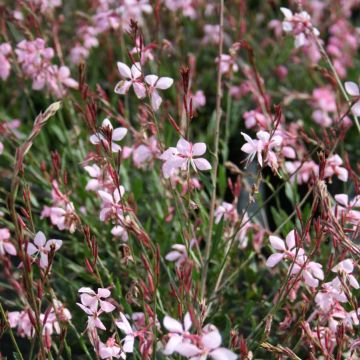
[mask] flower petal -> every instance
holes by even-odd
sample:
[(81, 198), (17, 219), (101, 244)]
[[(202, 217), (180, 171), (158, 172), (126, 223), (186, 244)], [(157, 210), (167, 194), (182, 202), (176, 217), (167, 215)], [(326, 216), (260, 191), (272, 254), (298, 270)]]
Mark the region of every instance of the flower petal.
[(120, 62), (117, 62), (117, 66), (121, 76), (124, 78), (130, 79), (132, 76), (131, 71), (129, 67), (129, 66), (124, 63)]

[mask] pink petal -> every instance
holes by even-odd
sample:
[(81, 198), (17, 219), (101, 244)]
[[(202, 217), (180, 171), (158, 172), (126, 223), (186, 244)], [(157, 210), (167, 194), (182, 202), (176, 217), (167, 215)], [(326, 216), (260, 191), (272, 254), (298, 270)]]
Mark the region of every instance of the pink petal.
[(34, 242), (38, 247), (42, 247), (44, 246), (46, 242), (46, 238), (43, 232), (40, 231), (35, 235)]
[(183, 339), (183, 337), (177, 334), (172, 334), (169, 339), (167, 343), (163, 352), (166, 355), (172, 355), (178, 345), (180, 345)]
[(116, 307), (114, 305), (107, 301), (102, 301), (101, 299), (100, 303), (100, 307), (104, 312), (109, 313), (113, 311)]
[(192, 323), (191, 317), (189, 312), (188, 311), (185, 315), (184, 320), (184, 329), (185, 331), (189, 331), (190, 327), (191, 329)]
[(86, 293), (94, 295), (96, 294), (91, 288), (87, 287), (83, 287), (79, 289), (78, 292), (81, 293)]
[(351, 109), (352, 109), (353, 114), (356, 116), (360, 116), (360, 101), (356, 101), (358, 102), (355, 102)]
[(202, 336), (202, 341), (206, 348), (210, 349), (214, 349), (218, 348), (221, 344), (222, 340), (221, 336), (217, 330), (215, 330)]
[(194, 356), (200, 353), (201, 351), (199, 348), (194, 345), (187, 343), (180, 343), (175, 349), (175, 351), (179, 354), (183, 356), (188, 357)]
[(337, 202), (345, 207), (349, 206), (348, 205), (348, 195), (344, 194), (338, 194), (334, 196), (334, 197)]
[(84, 294), (81, 294), (80, 299), (82, 304), (92, 309), (96, 310), (98, 301), (97, 301), (96, 297), (86, 293), (82, 293)]
[(177, 143), (177, 145), (176, 147), (179, 153), (186, 156), (190, 154), (191, 150), (191, 146), (190, 142), (189, 142), (183, 138), (180, 138)]
[(198, 170), (203, 171), (210, 170), (212, 168), (211, 165), (206, 159), (202, 158), (197, 158), (199, 159), (194, 159), (193, 161), (195, 165)]
[(178, 321), (169, 316), (165, 316), (163, 322), (164, 327), (169, 331), (172, 332), (177, 333), (181, 333), (183, 332), (183, 328), (182, 324)]
[(122, 80), (118, 82), (115, 87), (114, 92), (118, 94), (123, 95), (127, 93), (132, 84), (132, 82), (127, 80)]
[(106, 203), (112, 203), (113, 201), (113, 197), (108, 193), (102, 190), (99, 190), (98, 193), (102, 200)]
[(123, 350), (128, 353), (132, 353), (133, 352), (134, 344), (134, 336), (130, 335), (129, 335), (125, 337), (123, 345)]
[(98, 288), (97, 293), (98, 296), (102, 298), (108, 298), (111, 294), (110, 290), (105, 288)]
[(293, 249), (293, 247), (294, 249), (296, 245), (295, 238), (295, 230), (291, 230), (293, 231), (290, 231), (286, 237), (286, 243), (289, 250)]
[(180, 258), (182, 254), (177, 251), (172, 251), (168, 253), (165, 257), (166, 260), (169, 261), (175, 261), (179, 259)]
[(192, 148), (192, 152), (193, 156), (199, 156), (203, 155), (206, 151), (206, 144), (204, 143), (195, 143)]
[(238, 359), (238, 356), (233, 352), (225, 348), (218, 348), (210, 353), (210, 357), (214, 359), (215, 360), (234, 360)]
[(148, 75), (144, 77), (146, 78), (145, 79), (146, 83), (150, 85), (150, 86), (154, 86), (157, 80), (158, 80), (158, 76), (154, 75)]
[(151, 96), (151, 104), (154, 111), (157, 111), (159, 108), (162, 102), (162, 99), (156, 90), (153, 90)]
[(45, 248), (46, 250), (50, 251), (52, 246), (54, 246), (55, 250), (55, 251), (59, 250), (62, 245), (62, 240), (52, 239), (48, 241), (47, 242)]
[(274, 254), (273, 254), (267, 259), (266, 264), (269, 268), (271, 268), (278, 264), (282, 259), (283, 259), (284, 255), (283, 253), (276, 253)]
[(142, 76), (142, 72), (140, 63), (138, 62), (136, 62), (136, 63), (132, 65), (131, 70), (132, 78), (135, 79), (136, 79)]
[(126, 135), (128, 131), (126, 128), (121, 127), (113, 130), (112, 135), (112, 140), (115, 141), (121, 141)]
[(347, 93), (352, 96), (358, 96), (360, 95), (359, 88), (357, 84), (351, 81), (347, 81), (349, 82), (345, 82), (344, 86)]
[(272, 247), (277, 250), (281, 251), (285, 251), (286, 249), (284, 241), (280, 238), (276, 236), (270, 236), (269, 239), (270, 242)]
[(32, 243), (28, 243), (27, 249), (27, 253), (30, 257), (31, 256), (38, 252), (38, 248), (33, 244)]
[(4, 247), (6, 252), (11, 255), (15, 256), (17, 253), (16, 249), (14, 245), (8, 242), (6, 243), (4, 243)]
[(337, 175), (339, 179), (340, 180), (344, 182), (347, 182), (348, 178), (348, 170), (344, 168), (337, 168)]
[(135, 82), (134, 81), (133, 86), (134, 90), (137, 97), (137, 98), (141, 99), (145, 97), (146, 95), (146, 89), (143, 83)]
[(48, 255), (42, 252), (40, 252), (40, 266), (42, 269), (46, 269), (48, 266)]

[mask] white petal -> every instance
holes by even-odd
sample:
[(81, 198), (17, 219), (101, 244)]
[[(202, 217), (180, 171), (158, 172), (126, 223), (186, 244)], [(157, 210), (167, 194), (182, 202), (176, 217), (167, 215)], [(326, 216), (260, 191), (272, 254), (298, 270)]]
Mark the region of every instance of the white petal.
[(181, 323), (173, 318), (169, 316), (165, 316), (163, 322), (164, 327), (169, 331), (171, 332), (178, 333), (182, 333), (183, 331), (183, 327)]
[(125, 64), (121, 62), (117, 62), (117, 66), (121, 76), (124, 78), (130, 79), (132, 77), (131, 75), (131, 71), (129, 67)]
[(202, 341), (206, 348), (210, 349), (214, 349), (218, 348), (221, 344), (222, 340), (221, 336), (217, 330), (213, 331), (210, 331), (212, 332), (203, 335), (202, 337)]
[(126, 128), (122, 127), (121, 127), (113, 130), (112, 135), (112, 140), (115, 141), (121, 141), (126, 135), (128, 131)]
[(284, 7), (280, 7), (280, 10), (286, 18), (291, 18), (293, 15), (292, 11), (289, 9)]
[(191, 329), (192, 323), (191, 317), (189, 312), (188, 311), (185, 315), (184, 320), (184, 329), (185, 331), (189, 331), (190, 327)]
[(158, 76), (154, 75), (148, 75), (144, 77), (146, 78), (145, 79), (146, 83), (150, 85), (150, 86), (154, 86), (157, 80), (158, 80)]
[(167, 89), (172, 86), (173, 82), (173, 79), (168, 77), (161, 77), (156, 83), (156, 88), (159, 89), (163, 90)]
[(218, 348), (210, 353), (210, 356), (215, 360), (234, 360), (238, 359), (238, 356), (233, 352), (232, 351), (225, 348)]
[(142, 73), (141, 66), (139, 62), (136, 62), (136, 63), (132, 65), (131, 70), (132, 77), (133, 79), (137, 79), (137, 78), (141, 77)]

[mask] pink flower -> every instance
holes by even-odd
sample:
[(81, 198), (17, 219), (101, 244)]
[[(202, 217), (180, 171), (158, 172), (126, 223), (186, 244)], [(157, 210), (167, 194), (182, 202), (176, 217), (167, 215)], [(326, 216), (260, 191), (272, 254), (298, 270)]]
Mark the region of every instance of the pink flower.
[[(220, 59), (220, 70), (222, 74), (229, 73), (230, 71), (237, 72), (238, 72), (239, 68), (234, 59), (231, 55), (225, 54), (221, 54)], [(218, 57), (215, 60), (217, 64), (219, 62), (219, 58)]]
[(7, 228), (4, 228), (0, 229), (0, 256), (4, 256), (6, 253), (14, 256), (18, 253), (17, 252), (15, 247), (10, 241), (10, 232)]
[(162, 102), (162, 99), (159, 94), (157, 90), (159, 89), (161, 90), (165, 90), (171, 87), (173, 83), (173, 79), (168, 77), (159, 77), (155, 75), (148, 75), (144, 77), (146, 82), (149, 86), (149, 93), (151, 97), (151, 105), (154, 111), (158, 110)]
[[(283, 138), (279, 135), (275, 135), (271, 136), (268, 132), (264, 131), (260, 131), (256, 134), (258, 139), (254, 140), (249, 136), (243, 132), (241, 133), (245, 140), (247, 141), (241, 148), (242, 151), (248, 154), (247, 161), (248, 165), (254, 158), (256, 155), (261, 168), (267, 163), (272, 169), (276, 170), (278, 166), (277, 157), (273, 150), (274, 148), (278, 147), (282, 144)], [(265, 162), (263, 160), (263, 151), (266, 155)]]
[(101, 342), (99, 344), (99, 354), (101, 359), (108, 359), (117, 358), (126, 359), (126, 354), (121, 350), (120, 346), (116, 342), (115, 338), (114, 337), (109, 337), (105, 344)]
[(78, 292), (81, 293), (80, 299), (82, 304), (91, 309), (98, 309), (99, 305), (101, 310), (107, 313), (112, 312), (115, 308), (115, 306), (109, 302), (105, 300), (111, 296), (110, 290), (103, 288), (98, 288), (96, 293), (91, 288), (83, 287), (78, 290)]
[(135, 334), (132, 328), (125, 315), (121, 312), (120, 313), (120, 319), (116, 321), (115, 322), (116, 326), (124, 332), (126, 336), (125, 337), (122, 341), (123, 343), (122, 345), (124, 352), (128, 353), (132, 353), (134, 348)]
[(48, 260), (48, 256), (51, 251), (55, 251), (59, 250), (62, 245), (62, 240), (52, 239), (46, 241), (46, 238), (43, 232), (39, 231), (35, 236), (34, 240), (34, 244), (29, 242), (27, 246), (27, 255), (31, 256), (40, 254), (40, 267), (45, 269), (49, 266)]
[(162, 168), (165, 179), (173, 175), (176, 169), (179, 169), (183, 171), (189, 171), (190, 164), (194, 170), (206, 171), (211, 169), (211, 165), (206, 159), (202, 158), (193, 158), (203, 155), (206, 151), (206, 143), (197, 143), (193, 144), (189, 142), (182, 138), (180, 138), (177, 144), (177, 148), (170, 148), (165, 151), (160, 157), (161, 160), (165, 160)]
[(310, 16), (306, 11), (302, 11), (298, 13), (293, 14), (291, 10), (286, 8), (282, 7), (280, 9), (283, 14), (285, 18), (282, 24), (284, 32), (291, 32), (295, 37), (295, 47), (298, 48), (308, 44), (308, 38), (312, 35), (319, 36), (319, 31), (311, 24), (311, 20)]
[(349, 81), (347, 82), (345, 82), (345, 89), (347, 93), (355, 99), (355, 101), (352, 106), (351, 108), (354, 115), (356, 116), (360, 116), (360, 92), (359, 87), (356, 83)]
[(89, 191), (89, 190), (96, 191), (102, 187), (102, 179), (103, 177), (102, 172), (100, 168), (97, 164), (92, 164), (94, 165), (89, 165), (84, 167), (84, 168), (88, 173), (92, 179), (88, 181), (88, 182), (85, 189)]
[(106, 330), (106, 328), (102, 321), (101, 321), (99, 317), (103, 312), (102, 310), (93, 309), (79, 303), (76, 304), (88, 315), (87, 328), (89, 330), (93, 330), (97, 328), (102, 330)]
[(301, 275), (304, 281), (308, 286), (313, 287), (317, 287), (319, 284), (319, 280), (324, 280), (324, 275), (321, 264), (311, 261), (309, 262), (305, 254), (299, 254), (296, 258), (291, 271), (291, 275), (298, 274), (301, 270)]
[(216, 224), (220, 223), (220, 222), (223, 217), (225, 221), (229, 220), (233, 222), (237, 220), (238, 218), (238, 214), (237, 210), (233, 204), (225, 202), (221, 202), (223, 203), (217, 207), (215, 211), (215, 222)]
[[(114, 129), (109, 119), (105, 118), (102, 123), (102, 125), (100, 129), (100, 132), (98, 132), (90, 136), (90, 142), (95, 145), (101, 144), (101, 142), (105, 143), (107, 145), (111, 146), (112, 153), (113, 152), (117, 152), (121, 151), (121, 147), (115, 142), (121, 141), (126, 135), (128, 130), (125, 128), (121, 127)], [(111, 135), (111, 145), (108, 144), (108, 140), (106, 135)]]
[(347, 259), (342, 261), (332, 268), (331, 271), (336, 273), (343, 274), (344, 274), (350, 285), (355, 289), (359, 289), (360, 287), (359, 283), (356, 279), (352, 274), (354, 270), (354, 265), (352, 260), (351, 259)]
[(268, 127), (268, 120), (260, 111), (256, 110), (250, 110), (252, 111), (245, 112), (243, 116), (245, 123), (245, 127), (249, 129), (257, 126), (261, 128), (262, 129), (264, 129)]
[(125, 64), (121, 62), (117, 62), (118, 69), (123, 80), (119, 81), (115, 88), (115, 93), (123, 95), (127, 93), (130, 87), (133, 86), (134, 91), (137, 97), (140, 99), (144, 98), (146, 95), (146, 89), (141, 79), (142, 77), (142, 73), (141, 66), (139, 62), (134, 63), (131, 67), (131, 69)]
[[(166, 261), (176, 262), (176, 266), (179, 266), (183, 264), (188, 258), (188, 254), (186, 246), (183, 244), (175, 244), (171, 246), (172, 250), (165, 257)], [(194, 245), (196, 242), (195, 238), (190, 241), (189, 248), (191, 249)]]
[(201, 336), (201, 343), (203, 347), (200, 351), (201, 352), (190, 359), (193, 360), (205, 360), (209, 357), (214, 360), (235, 360), (239, 358), (235, 353), (230, 350), (220, 346), (222, 342), (221, 336), (218, 330), (215, 326), (211, 325), (207, 325), (203, 330), (203, 334)]
[(66, 229), (70, 231), (70, 233), (74, 233), (76, 229), (76, 223), (77, 215), (76, 215), (74, 206), (72, 202), (68, 202), (62, 207), (51, 207), (49, 216), (52, 223), (53, 224), (57, 226), (59, 230), (64, 230)]
[[(178, 321), (171, 317), (166, 315), (163, 320), (163, 324), (165, 328), (169, 331), (169, 339), (167, 343), (163, 352), (166, 355), (170, 355), (174, 352), (178, 352), (178, 349), (184, 348), (183, 343), (186, 335), (188, 334), (192, 324), (191, 318), (189, 313), (186, 313), (184, 319), (184, 325)], [(197, 349), (193, 344), (193, 346)]]
[(122, 214), (122, 204), (120, 203), (123, 196), (124, 196), (125, 190), (123, 186), (120, 186), (120, 189), (115, 189), (113, 193), (111, 194), (105, 191), (101, 190), (97, 191), (99, 195), (102, 200), (102, 208), (100, 212), (100, 220), (104, 221), (106, 220), (113, 215), (117, 216)]
[(137, 147), (133, 150), (133, 159), (136, 166), (139, 167), (143, 166), (150, 161), (159, 157), (160, 153), (158, 142), (155, 136), (151, 136), (153, 137), (150, 137), (147, 144), (142, 144)]
[(295, 231), (293, 230), (287, 234), (285, 242), (277, 236), (270, 236), (269, 239), (271, 245), (277, 252), (271, 255), (267, 260), (266, 265), (271, 268), (278, 264), (282, 259), (287, 258), (293, 259), (297, 253), (300, 254), (304, 254), (304, 250), (300, 248), (297, 251), (295, 240)]
[(310, 160), (311, 161), (306, 161), (302, 163), (300, 161), (296, 161), (290, 162), (292, 161), (285, 162), (285, 167), (289, 174), (291, 175), (290, 180), (293, 184), (296, 179), (299, 185), (302, 184), (307, 183), (310, 179), (312, 175), (317, 176), (318, 176), (319, 171), (319, 167), (314, 161)]
[(17, 332), (21, 337), (25, 337), (32, 338), (35, 332), (27, 310), (25, 310), (20, 312), (18, 311), (13, 311), (8, 313), (8, 317), (9, 323), (11, 328), (17, 328)]
[(325, 178), (330, 177), (334, 176), (332, 175), (337, 175), (339, 179), (340, 180), (346, 182), (348, 179), (348, 170), (345, 168), (340, 166), (343, 164), (343, 161), (338, 154), (332, 156), (326, 160), (325, 172), (324, 174)]
[(5, 80), (9, 77), (10, 73), (11, 67), (10, 63), (8, 59), (8, 56), (11, 52), (11, 45), (8, 43), (4, 43), (0, 44), (0, 79)]

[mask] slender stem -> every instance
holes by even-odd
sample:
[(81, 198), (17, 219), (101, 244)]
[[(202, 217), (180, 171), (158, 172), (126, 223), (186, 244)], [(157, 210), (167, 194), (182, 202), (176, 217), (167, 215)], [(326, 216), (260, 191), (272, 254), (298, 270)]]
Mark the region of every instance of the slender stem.
[(221, 56), (223, 52), (223, 42), (224, 8), (224, 0), (220, 0), (220, 27), (218, 55), (217, 91), (216, 98), (216, 121), (215, 140), (214, 159), (212, 177), (212, 189), (210, 209), (210, 214), (207, 238), (206, 241), (204, 265), (202, 273), (201, 282), (201, 295), (203, 299), (205, 293), (206, 285), (206, 281), (208, 270), (211, 247), (214, 218), (215, 204), (216, 200), (217, 182), (218, 168), (219, 160), (218, 156), (219, 150), (220, 126), (221, 116), (222, 80), (221, 65)]

